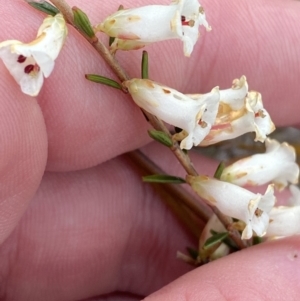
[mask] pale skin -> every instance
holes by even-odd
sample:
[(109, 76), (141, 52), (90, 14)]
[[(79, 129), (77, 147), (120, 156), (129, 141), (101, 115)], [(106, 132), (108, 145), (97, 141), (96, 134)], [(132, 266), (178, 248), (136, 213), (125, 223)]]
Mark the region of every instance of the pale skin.
[[(148, 125), (140, 111), (130, 99), (118, 91), (85, 81), (84, 73), (96, 73), (115, 78), (98, 55), (71, 27), (67, 42), (56, 63), (55, 70), (45, 84), (39, 96), (34, 98), (24, 96), (1, 62), (0, 135), (1, 144), (0, 169), (0, 300), (62, 301), (79, 300), (137, 300), (146, 297), (146, 301), (239, 300), (286, 300), (287, 293), (290, 300), (298, 299), (300, 292), (300, 239), (296, 237), (265, 244), (235, 254), (195, 270), (175, 258), (176, 251), (188, 245), (194, 245), (194, 241), (178, 223), (149, 185), (142, 185), (140, 175), (121, 153), (145, 146), (143, 151), (170, 173), (184, 175), (182, 169), (167, 149), (150, 143), (146, 131)], [(180, 41), (161, 43), (148, 47), (151, 65), (151, 78), (185, 93), (207, 92), (217, 85), (224, 89), (229, 87), (233, 79), (245, 74), (251, 88), (262, 92), (265, 105), (276, 125), (299, 125), (300, 32), (299, 28), (300, 2), (288, 0), (216, 1), (202, 1), (213, 31), (203, 33), (190, 59), (184, 58)], [(31, 41), (44, 16), (20, 0), (15, 0), (1, 4), (1, 25), (0, 40), (17, 39), (24, 41)], [(69, 4), (81, 7), (95, 24), (114, 11), (120, 3), (113, 4), (109, 2), (70, 0)], [(139, 76), (141, 51), (117, 55), (122, 63), (132, 76)], [(218, 162), (192, 157), (199, 172), (212, 175)], [(124, 7), (138, 6), (137, 1), (123, 0)], [(139, 0), (140, 5), (150, 4), (144, 0)], [(120, 291), (132, 294), (124, 296)]]

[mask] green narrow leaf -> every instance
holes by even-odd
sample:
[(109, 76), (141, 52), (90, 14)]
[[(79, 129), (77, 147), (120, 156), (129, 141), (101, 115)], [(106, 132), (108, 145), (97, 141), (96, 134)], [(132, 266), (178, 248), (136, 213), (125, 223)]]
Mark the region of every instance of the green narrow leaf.
[(141, 75), (142, 79), (147, 79), (149, 78), (148, 69), (148, 55), (147, 51), (143, 51), (142, 57), (142, 61), (141, 68), (142, 72)]
[(171, 138), (165, 133), (161, 131), (153, 130), (148, 130), (148, 133), (151, 138), (166, 146), (171, 147), (173, 144), (173, 142)]
[(158, 175), (151, 175), (142, 177), (142, 178), (144, 182), (161, 183), (170, 183), (179, 184), (186, 183), (186, 181), (182, 178), (174, 176), (168, 175), (156, 174)]
[(85, 77), (87, 79), (94, 82), (103, 84), (117, 89), (122, 89), (121, 85), (117, 82), (111, 79), (107, 78), (103, 76), (92, 74), (86, 74)]
[(84, 33), (89, 37), (92, 38), (96, 35), (95, 34), (88, 17), (83, 11), (76, 7), (73, 7), (72, 9), (74, 17), (74, 22), (76, 26), (77, 27)]
[(45, 1), (41, 3), (33, 2), (28, 2), (28, 4), (36, 9), (45, 13), (49, 15), (50, 15), (54, 16), (60, 12), (56, 7), (49, 3)]
[[(238, 251), (239, 249), (236, 245), (231, 239), (229, 236), (227, 237), (223, 240), (223, 243), (227, 245), (232, 251)], [(220, 232), (217, 232), (213, 230), (209, 231), (211, 232), (211, 234), (215, 235), (219, 233)]]
[(228, 236), (228, 232), (222, 232), (213, 235), (209, 238), (206, 241), (203, 247), (204, 250), (207, 250), (212, 248), (216, 245), (222, 243), (224, 239), (226, 239)]
[(225, 167), (225, 164), (222, 160), (218, 166), (214, 174), (214, 178), (219, 179), (220, 179), (222, 174)]

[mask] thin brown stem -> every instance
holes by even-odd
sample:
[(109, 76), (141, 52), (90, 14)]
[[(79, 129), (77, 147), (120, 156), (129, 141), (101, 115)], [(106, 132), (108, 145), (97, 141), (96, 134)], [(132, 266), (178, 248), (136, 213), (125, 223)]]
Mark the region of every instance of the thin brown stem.
[(58, 9), (63, 15), (67, 22), (72, 25), (75, 26), (74, 21), (73, 13), (71, 8), (65, 1), (59, 0), (51, 0), (51, 1)]
[[(86, 36), (78, 29), (74, 23), (73, 13), (71, 7), (67, 4), (65, 0), (50, 0), (60, 11), (64, 16), (68, 23), (78, 30), (78, 31), (96, 50), (103, 58), (108, 65), (109, 65), (121, 82), (125, 81), (130, 79), (127, 74), (116, 59), (109, 51), (105, 45), (96, 37), (90, 38)], [(180, 148), (178, 143), (175, 140), (171, 149), (174, 154), (185, 170), (188, 174), (193, 176), (197, 176), (198, 174), (190, 160), (189, 156), (184, 153)], [(145, 111), (144, 112), (152, 126), (157, 130), (165, 132), (171, 139), (172, 136), (167, 128), (161, 120)], [(228, 222), (228, 218), (221, 213), (217, 208), (213, 207), (212, 209), (226, 228), (229, 228), (230, 222)], [(239, 233), (235, 231), (230, 231), (232, 238), (240, 248), (246, 247), (240, 237)]]
[(222, 214), (217, 207), (212, 206), (211, 208), (212, 210), (218, 218), (228, 231), (229, 235), (231, 238), (240, 249), (242, 249), (246, 248), (246, 244), (242, 241), (240, 237), (240, 233), (235, 229), (232, 226), (232, 219)]
[(79, 31), (82, 35), (95, 49), (103, 58), (107, 64), (108, 64), (118, 77), (120, 80), (122, 82), (130, 79), (126, 72), (124, 70), (120, 65), (113, 55), (111, 55), (111, 54), (105, 45), (95, 36), (92, 38), (90, 38), (82, 33), (76, 26), (74, 22), (73, 13), (72, 8), (63, 0), (51, 0), (51, 1), (60, 11), (64, 16), (67, 22), (70, 24)]

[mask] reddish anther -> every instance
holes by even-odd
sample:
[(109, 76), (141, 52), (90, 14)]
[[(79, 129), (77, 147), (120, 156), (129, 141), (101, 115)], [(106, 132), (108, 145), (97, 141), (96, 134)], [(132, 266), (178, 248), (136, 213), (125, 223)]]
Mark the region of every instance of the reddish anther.
[(24, 55), (19, 55), (17, 61), (17, 62), (22, 63), (26, 61), (27, 57), (23, 56)]
[(181, 24), (184, 26), (188, 26), (193, 27), (195, 23), (195, 22), (196, 21), (192, 20), (187, 21), (185, 16), (181, 16)]
[(181, 21), (182, 25), (187, 25), (188, 26), (189, 25), (189, 21), (186, 21), (186, 17), (185, 16), (181, 16)]
[(24, 72), (27, 74), (31, 73), (34, 69), (35, 68), (34, 65), (30, 64), (31, 65), (27, 65), (24, 69)]

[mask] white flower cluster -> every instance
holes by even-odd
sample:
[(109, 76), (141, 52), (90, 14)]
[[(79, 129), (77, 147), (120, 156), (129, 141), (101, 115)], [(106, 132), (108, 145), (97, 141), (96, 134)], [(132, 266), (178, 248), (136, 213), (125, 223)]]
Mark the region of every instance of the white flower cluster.
[[(164, 85), (148, 79), (134, 78), (123, 83), (138, 106), (168, 123), (182, 129), (182, 132), (173, 136), (174, 140), (181, 141), (180, 148), (189, 150), (194, 146), (207, 146), (221, 141), (235, 138), (248, 132), (255, 132), (255, 141), (266, 142), (266, 153), (243, 159), (224, 169), (220, 180), (202, 176), (197, 177), (187, 176), (187, 180), (195, 191), (212, 206), (216, 206), (224, 214), (239, 220), (243, 225), (242, 239), (250, 239), (255, 231), (256, 236), (287, 234), (281, 225), (283, 219), (289, 218), (290, 222), (300, 217), (300, 209), (282, 208), (274, 207), (276, 200), (274, 193), (274, 187), (282, 190), (290, 183), (294, 184), (298, 182), (299, 168), (295, 161), (295, 150), (286, 143), (281, 144), (274, 140), (267, 139), (267, 135), (275, 130), (275, 126), (263, 104), (261, 94), (255, 91), (249, 91), (246, 76), (240, 78), (233, 81), (231, 88), (224, 90), (220, 90), (216, 87), (206, 94), (184, 94)], [(104, 32), (115, 39), (111, 47), (111, 51), (138, 49), (148, 44), (159, 41), (178, 38), (182, 40), (184, 45), (184, 55), (190, 56), (199, 35), (198, 26), (203, 25), (207, 30), (211, 29), (206, 20), (204, 10), (197, 0), (174, 0), (169, 6), (159, 5), (152, 5), (131, 9), (122, 9), (109, 16), (101, 23), (95, 27), (96, 31)], [(252, 192), (240, 186), (251, 185), (262, 185), (270, 182), (264, 195)], [(294, 228), (289, 233), (299, 231)]]
[[(288, 236), (296, 234), (300, 234), (300, 191), (296, 186), (291, 185), (290, 190), (293, 196), (289, 201), (289, 206), (274, 207), (276, 200), (274, 193), (274, 186), (281, 190), (285, 189), (289, 184), (297, 184), (299, 176), (299, 166), (295, 161), (296, 157), (294, 148), (286, 143), (280, 143), (275, 140), (267, 139), (265, 143), (266, 145), (266, 153), (254, 155), (240, 160), (225, 168), (222, 173), (220, 180), (202, 176), (196, 177), (187, 176), (187, 179), (196, 193), (206, 200), (210, 205), (215, 206), (224, 214), (242, 221), (245, 225), (242, 234), (242, 239), (248, 239), (252, 237), (253, 230), (257, 236), (264, 236), (268, 237), (279, 236)], [(251, 186), (263, 185), (270, 182), (264, 195), (258, 193), (254, 193), (240, 186), (252, 185)]]
[[(296, 223), (298, 216), (300, 219), (300, 207), (278, 208), (274, 207), (276, 200), (274, 193), (274, 187), (281, 191), (289, 184), (297, 184), (299, 175), (299, 167), (295, 161), (295, 149), (286, 143), (281, 144), (274, 140), (268, 139), (267, 135), (273, 131), (275, 127), (268, 113), (263, 106), (259, 92), (249, 91), (245, 75), (239, 79), (235, 79), (231, 88), (226, 90), (221, 90), (217, 87), (213, 88), (211, 92), (204, 94), (183, 94), (171, 88), (147, 79), (133, 79), (123, 83), (128, 90), (136, 104), (147, 111), (168, 123), (183, 129), (180, 135), (182, 139), (180, 147), (188, 150), (194, 145), (206, 145), (237, 137), (247, 132), (256, 132), (255, 140), (265, 142), (266, 150), (265, 154), (259, 154), (240, 160), (224, 169), (220, 180), (202, 176), (197, 177), (187, 176), (187, 180), (195, 191), (212, 206), (216, 206), (223, 214), (238, 219), (244, 223), (242, 238), (247, 239), (251, 238), (254, 231), (257, 236), (289, 235), (300, 232), (300, 226)], [(250, 186), (262, 185), (271, 182), (264, 195), (252, 192), (240, 186), (252, 185)], [(284, 225), (289, 225), (288, 230)]]
[[(246, 76), (239, 79), (235, 79), (230, 89), (222, 90), (216, 87), (206, 94), (183, 94), (171, 88), (148, 79), (134, 78), (123, 83), (137, 105), (166, 122), (182, 129), (181, 133), (173, 135), (174, 139), (180, 141), (180, 148), (189, 150), (194, 146), (206, 146), (225, 140), (235, 138), (247, 132), (256, 132), (255, 141), (265, 142), (266, 148), (265, 154), (256, 155), (240, 160), (225, 168), (219, 180), (205, 176), (187, 176), (187, 181), (198, 195), (205, 199), (212, 206), (216, 206), (223, 214), (238, 219), (242, 225), (242, 239), (250, 239), (254, 233), (258, 236), (286, 236), (300, 233), (300, 191), (294, 186), (290, 186), (292, 196), (289, 206), (275, 208), (276, 198), (274, 194), (274, 188), (281, 190), (292, 184), (298, 183), (299, 167), (295, 162), (295, 150), (286, 143), (279, 143), (266, 137), (276, 128), (262, 102), (261, 94), (255, 91), (249, 91)], [(173, 0), (170, 5), (152, 5), (136, 8), (119, 10), (94, 27), (96, 31), (104, 32), (115, 39), (111, 51), (137, 49), (154, 42), (171, 39), (181, 39), (185, 56), (190, 56), (199, 36), (199, 26), (203, 25), (207, 30), (211, 29), (206, 20), (204, 10), (197, 0)], [(64, 18), (60, 13), (53, 17), (49, 16), (44, 20), (38, 31), (36, 39), (26, 44), (16, 40), (11, 40), (0, 43), (0, 58), (25, 94), (36, 96), (42, 87), (44, 79), (50, 76), (67, 35), (67, 28)], [(239, 186), (252, 186), (261, 185), (271, 183), (267, 188), (265, 194), (255, 193)]]
[(274, 131), (275, 127), (267, 111), (264, 109), (260, 93), (253, 91), (248, 92), (248, 86), (245, 75), (239, 79), (235, 79), (231, 88), (226, 90), (221, 90), (217, 87), (213, 88), (211, 92), (204, 94), (183, 94), (171, 88), (147, 79), (132, 79), (123, 83), (128, 90), (136, 104), (148, 112), (156, 116), (166, 122), (182, 129), (182, 133), (175, 135), (174, 138), (183, 138), (180, 144), (181, 149), (190, 149), (194, 146), (205, 146), (216, 143), (221, 141), (235, 138), (247, 132), (256, 132), (256, 140), (264, 142), (267, 135)]

